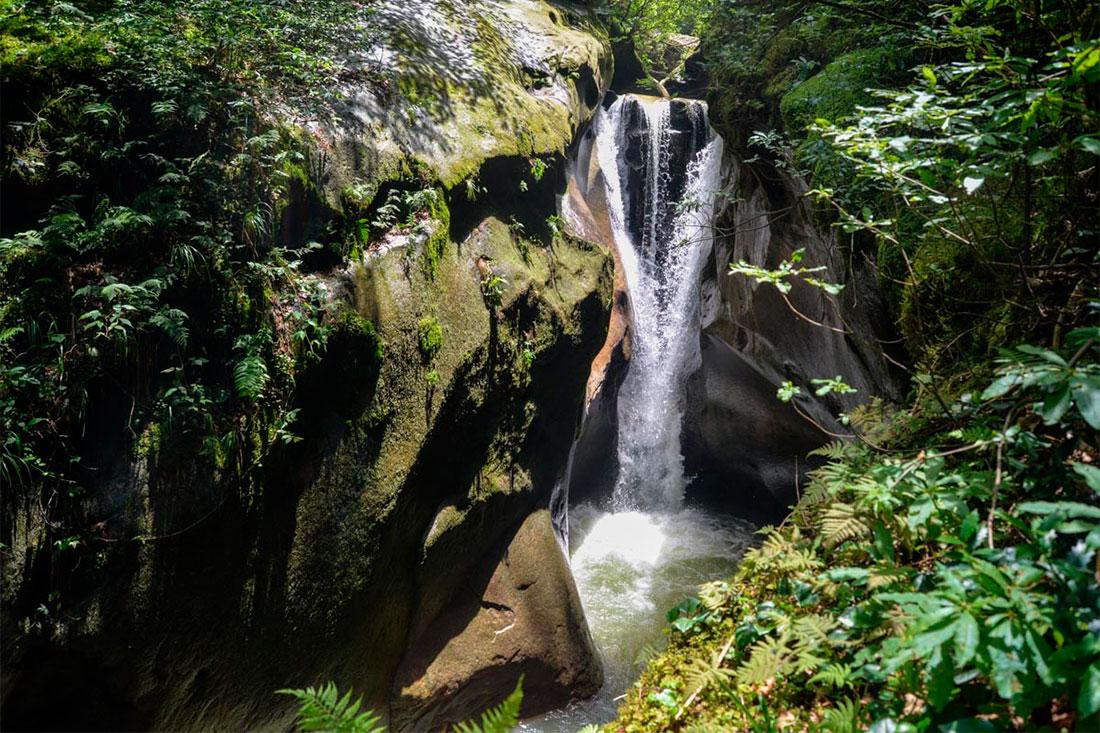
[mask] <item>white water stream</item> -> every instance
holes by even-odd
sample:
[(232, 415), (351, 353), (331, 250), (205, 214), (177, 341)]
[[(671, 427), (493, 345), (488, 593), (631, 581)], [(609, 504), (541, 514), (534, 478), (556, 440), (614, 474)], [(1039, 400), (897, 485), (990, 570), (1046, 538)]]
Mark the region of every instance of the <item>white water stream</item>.
[(599, 112), (595, 121), (596, 153), (605, 182), (611, 228), (625, 273), (630, 304), (632, 347), (629, 367), (618, 396), (618, 476), (608, 508), (584, 504), (569, 508), (569, 536), (572, 569), (591, 632), (603, 659), (606, 681), (597, 697), (524, 723), (521, 731), (576, 731), (587, 724), (607, 722), (614, 717), (619, 699), (637, 677), (648, 651), (664, 647), (665, 613), (705, 582), (730, 575), (751, 538), (753, 527), (745, 521), (682, 506), (685, 487), (681, 435), (687, 377), (699, 366), (699, 285), (702, 267), (713, 247), (712, 229), (722, 177), (723, 140), (710, 129), (703, 102), (688, 102), (685, 108), (691, 130), (673, 127), (670, 101), (627, 94)]

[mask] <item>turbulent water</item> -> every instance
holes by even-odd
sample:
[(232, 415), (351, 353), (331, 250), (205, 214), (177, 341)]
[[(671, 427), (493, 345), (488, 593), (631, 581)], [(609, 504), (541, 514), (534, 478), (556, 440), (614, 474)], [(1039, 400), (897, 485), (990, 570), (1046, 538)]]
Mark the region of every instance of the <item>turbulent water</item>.
[(548, 733), (573, 733), (590, 723), (604, 723), (614, 718), (620, 698), (638, 676), (649, 654), (664, 647), (665, 613), (707, 581), (731, 575), (742, 552), (749, 544), (753, 527), (746, 522), (689, 508), (670, 512), (607, 512), (587, 504), (571, 508), (572, 568), (591, 632), (603, 659), (606, 684), (594, 698), (522, 724), (521, 730)]
[(753, 526), (737, 519), (682, 506), (685, 484), (680, 436), (687, 378), (699, 365), (699, 284), (702, 266), (712, 249), (712, 226), (721, 186), (723, 142), (710, 128), (704, 103), (678, 102), (626, 95), (599, 112), (595, 123), (596, 151), (605, 182), (610, 224), (626, 276), (630, 306), (632, 347), (629, 368), (618, 396), (618, 477), (608, 508), (585, 505), (570, 507), (569, 532), (572, 569), (591, 631), (604, 661), (606, 683), (595, 698), (523, 724), (524, 731), (575, 731), (589, 723), (612, 720), (621, 697), (637, 677), (648, 655), (664, 646), (665, 613), (705, 582), (730, 575), (752, 535)]
[(713, 244), (712, 227), (722, 173), (723, 141), (709, 127), (705, 103), (680, 101), (676, 112), (685, 116), (687, 125), (672, 126), (673, 102), (629, 95), (618, 98), (596, 121), (597, 153), (606, 184), (610, 223), (626, 277), (630, 306), (632, 346), (629, 371), (620, 389), (618, 405), (618, 455), (620, 470), (612, 500), (616, 509), (674, 509), (680, 505), (685, 486), (680, 440), (686, 378), (699, 366), (699, 277)]

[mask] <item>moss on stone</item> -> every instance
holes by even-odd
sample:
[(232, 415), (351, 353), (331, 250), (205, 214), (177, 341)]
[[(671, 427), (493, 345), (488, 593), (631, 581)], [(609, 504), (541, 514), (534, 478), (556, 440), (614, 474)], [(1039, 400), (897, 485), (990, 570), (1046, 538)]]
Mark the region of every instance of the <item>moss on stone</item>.
[(853, 113), (857, 106), (868, 104), (874, 100), (868, 89), (883, 86), (904, 67), (903, 55), (889, 48), (874, 48), (854, 51), (838, 57), (813, 76), (796, 86), (781, 98), (780, 111), (785, 128), (791, 133), (800, 133), (816, 119), (836, 121)]
[(427, 316), (419, 320), (418, 327), (418, 339), (421, 356), (425, 363), (430, 363), (434, 358), (443, 345), (443, 330), (437, 318), (433, 316)]
[(429, 208), (428, 213), (430, 220), (428, 237), (424, 243), (421, 255), (422, 266), (426, 277), (433, 280), (436, 276), (439, 268), (439, 263), (447, 247), (449, 240), (450, 220), (450, 213), (443, 190), (436, 188), (432, 203)]

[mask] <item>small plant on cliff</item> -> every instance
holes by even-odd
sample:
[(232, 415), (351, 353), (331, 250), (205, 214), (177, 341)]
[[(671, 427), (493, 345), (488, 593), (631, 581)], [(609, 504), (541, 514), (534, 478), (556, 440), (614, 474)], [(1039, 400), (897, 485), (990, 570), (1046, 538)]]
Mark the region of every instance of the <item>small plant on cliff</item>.
[(503, 294), (509, 282), (501, 275), (491, 270), (487, 270), (483, 275), (481, 281), (481, 290), (486, 303), (493, 310), (500, 308), (503, 302)]
[(431, 364), (442, 347), (444, 340), (442, 327), (438, 319), (434, 316), (427, 316), (419, 320), (418, 327), (418, 347), (424, 364)]

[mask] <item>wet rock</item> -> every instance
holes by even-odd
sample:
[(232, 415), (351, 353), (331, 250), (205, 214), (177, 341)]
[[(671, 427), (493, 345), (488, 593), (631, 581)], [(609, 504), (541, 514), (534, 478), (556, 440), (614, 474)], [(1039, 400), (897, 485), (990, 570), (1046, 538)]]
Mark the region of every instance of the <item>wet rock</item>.
[(392, 720), (394, 730), (432, 730), (460, 720), (472, 710), (484, 709), (498, 703), (522, 673), (524, 677), (523, 715), (537, 714), (595, 694), (602, 683), (602, 673), (567, 562), (554, 534), (548, 510), (531, 513), (511, 539), (503, 541), (496, 552), (500, 560), (487, 578), (472, 578), (434, 619), (422, 619), (397, 674)]
[[(806, 195), (806, 183), (782, 171), (773, 171), (772, 191), (765, 188), (744, 167), (734, 166), (733, 177), (740, 195), (719, 226), (724, 235), (716, 239), (713, 262), (701, 284), (703, 323), (703, 365), (689, 384), (689, 408), (685, 418), (684, 451), (687, 472), (697, 477), (691, 491), (731, 501), (740, 507), (761, 511), (764, 519), (774, 519), (796, 500), (799, 482), (805, 482), (806, 451), (835, 439), (813, 426), (807, 416), (831, 432), (848, 433), (833, 417), (875, 396), (898, 399), (896, 382), (877, 340), (875, 319), (881, 310), (874, 277), (858, 264), (844, 263), (833, 230), (815, 223)], [(840, 297), (831, 299), (821, 290), (797, 281), (785, 300), (776, 288), (728, 272), (729, 263), (742, 260), (766, 268), (774, 268), (798, 249), (805, 249), (803, 265), (827, 267), (818, 277), (845, 286)], [(840, 376), (859, 391), (850, 395), (815, 398), (809, 389), (810, 379)], [(806, 417), (775, 397), (776, 390), (786, 379), (803, 386), (803, 395), (795, 401)]]

